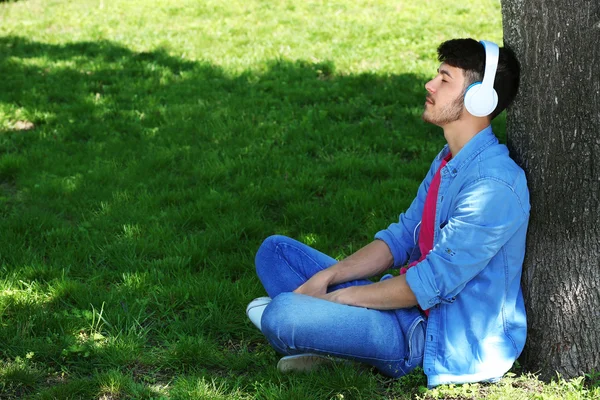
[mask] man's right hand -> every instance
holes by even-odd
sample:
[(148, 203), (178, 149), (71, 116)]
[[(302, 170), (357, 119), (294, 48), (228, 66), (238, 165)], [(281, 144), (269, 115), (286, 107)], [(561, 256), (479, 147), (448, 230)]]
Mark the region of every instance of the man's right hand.
[(302, 294), (315, 297), (322, 298), (327, 294), (328, 286), (332, 283), (333, 277), (332, 271), (327, 269), (319, 272), (314, 275), (308, 280), (294, 291), (294, 293)]
[(380, 240), (375, 240), (345, 259), (317, 273), (296, 289), (293, 293), (303, 294), (315, 297), (326, 298), (328, 287), (334, 285), (359, 279), (363, 279), (371, 277), (381, 273), (393, 265), (393, 257), (389, 248), (386, 243)]

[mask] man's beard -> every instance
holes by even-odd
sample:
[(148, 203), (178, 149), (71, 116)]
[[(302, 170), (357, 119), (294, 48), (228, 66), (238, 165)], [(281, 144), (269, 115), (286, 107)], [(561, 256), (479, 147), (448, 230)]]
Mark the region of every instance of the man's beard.
[(453, 102), (447, 105), (436, 113), (434, 116), (431, 109), (429, 114), (427, 109), (425, 109), (422, 115), (422, 119), (426, 122), (431, 123), (435, 125), (442, 126), (447, 124), (458, 120), (461, 116), (464, 105), (464, 97), (460, 94)]

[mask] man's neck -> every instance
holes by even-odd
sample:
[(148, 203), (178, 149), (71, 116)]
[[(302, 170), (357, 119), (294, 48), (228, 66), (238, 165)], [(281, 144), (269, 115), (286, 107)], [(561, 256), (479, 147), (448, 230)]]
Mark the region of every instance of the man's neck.
[(484, 129), (490, 124), (490, 120), (487, 118), (468, 118), (466, 119), (460, 119), (444, 126), (443, 128), (444, 132), (444, 136), (449, 146), (453, 159), (464, 146), (476, 135)]

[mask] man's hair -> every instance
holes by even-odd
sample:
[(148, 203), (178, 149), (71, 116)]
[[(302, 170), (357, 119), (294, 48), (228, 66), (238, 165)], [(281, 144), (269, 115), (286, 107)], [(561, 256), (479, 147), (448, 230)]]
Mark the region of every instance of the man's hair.
[[(465, 89), (470, 85), (483, 79), (485, 67), (485, 50), (483, 45), (479, 42), (473, 39), (454, 39), (443, 42), (437, 49), (439, 61), (448, 65), (462, 69), (465, 77)], [(494, 82), (494, 87), (498, 96), (498, 104), (491, 116), (492, 119), (502, 112), (514, 99), (518, 91), (520, 74), (520, 65), (513, 52), (510, 48), (504, 47), (499, 49), (499, 57), (497, 70)]]

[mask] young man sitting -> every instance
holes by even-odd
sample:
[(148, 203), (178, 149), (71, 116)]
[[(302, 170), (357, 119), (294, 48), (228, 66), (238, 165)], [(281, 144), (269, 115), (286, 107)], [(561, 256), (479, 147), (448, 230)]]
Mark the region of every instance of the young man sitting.
[[(284, 236), (273, 236), (266, 239), (256, 254), (257, 273), (269, 297), (258, 298), (248, 305), (247, 314), (276, 350), (284, 356), (277, 365), (281, 371), (309, 369), (332, 358), (363, 362), (392, 377), (403, 376), (419, 365), (424, 369), (430, 387), (441, 384), (499, 380), (523, 350), (526, 334), (526, 319), (520, 282), (529, 214), (529, 195), (524, 173), (509, 156), (507, 148), (499, 143), (489, 124), (515, 97), (519, 82), (519, 65), (512, 52), (489, 42), (480, 42), (470, 39), (457, 39), (442, 43), (438, 49), (439, 67), (437, 75), (424, 86), (427, 92), (422, 120), (442, 127), (447, 144), (434, 160), (410, 207), (399, 216), (399, 220), (375, 235), (375, 240), (342, 261), (338, 261), (304, 244)], [(377, 283), (368, 280), (392, 267), (401, 268), (398, 276), (387, 275)]]

